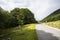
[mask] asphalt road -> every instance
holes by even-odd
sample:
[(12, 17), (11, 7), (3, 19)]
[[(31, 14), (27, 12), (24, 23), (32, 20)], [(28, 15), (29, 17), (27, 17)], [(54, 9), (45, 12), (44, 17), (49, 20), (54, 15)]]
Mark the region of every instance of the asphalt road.
[(56, 29), (51, 27), (44, 24), (37, 24), (36, 27), (36, 31), (38, 39), (39, 40), (60, 40), (60, 29)]

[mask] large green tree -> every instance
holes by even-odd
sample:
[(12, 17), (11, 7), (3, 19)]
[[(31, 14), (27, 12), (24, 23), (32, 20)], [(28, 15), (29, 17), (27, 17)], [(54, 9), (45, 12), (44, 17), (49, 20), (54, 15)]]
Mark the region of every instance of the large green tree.
[(13, 16), (17, 19), (18, 24), (22, 25), (26, 24), (35, 23), (37, 22), (34, 17), (33, 13), (28, 9), (27, 8), (23, 8), (19, 9), (20, 8), (16, 8), (11, 11), (11, 12)]
[(18, 25), (23, 25), (23, 17), (24, 17), (22, 13), (21, 13), (19, 8), (16, 8), (12, 10), (11, 13), (14, 18), (15, 18)]
[(21, 12), (23, 12), (25, 18), (24, 19), (24, 24), (36, 23), (37, 22), (34, 17), (34, 15), (29, 9), (25, 8), (21, 8)]

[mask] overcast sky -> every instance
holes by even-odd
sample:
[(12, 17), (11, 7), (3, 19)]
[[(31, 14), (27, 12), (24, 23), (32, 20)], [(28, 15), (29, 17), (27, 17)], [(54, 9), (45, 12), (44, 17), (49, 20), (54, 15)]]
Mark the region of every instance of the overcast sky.
[(36, 20), (41, 20), (45, 17), (49, 15), (51, 13), (58, 9), (60, 9), (60, 0), (0, 0), (0, 5), (3, 9), (11, 11), (9, 10), (11, 10), (16, 7), (23, 8), (28, 8), (34, 13)]

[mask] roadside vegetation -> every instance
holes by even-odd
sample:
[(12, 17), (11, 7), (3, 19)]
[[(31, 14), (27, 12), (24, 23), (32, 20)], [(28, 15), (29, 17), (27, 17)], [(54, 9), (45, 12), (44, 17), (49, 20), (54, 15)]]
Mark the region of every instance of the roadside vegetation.
[(24, 25), (22, 28), (16, 27), (5, 29), (0, 31), (1, 33), (0, 32), (1, 36), (0, 34), (0, 40), (37, 40), (37, 38), (35, 28), (35, 24), (27, 24), (28, 25)]
[(46, 23), (48, 25), (53, 27), (58, 28), (60, 29), (60, 19), (59, 21), (55, 21)]
[(27, 8), (15, 8), (12, 10), (10, 12), (5, 10), (0, 7), (0, 40), (37, 40), (37, 38), (35, 30), (35, 23), (37, 23), (37, 22), (34, 17), (34, 14)]

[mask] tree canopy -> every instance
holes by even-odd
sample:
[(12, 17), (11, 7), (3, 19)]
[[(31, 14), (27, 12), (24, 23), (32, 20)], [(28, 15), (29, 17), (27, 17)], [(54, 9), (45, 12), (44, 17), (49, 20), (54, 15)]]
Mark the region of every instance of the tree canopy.
[(23, 25), (33, 23), (37, 23), (37, 22), (34, 17), (34, 14), (27, 8), (15, 8), (9, 12), (1, 8), (0, 9), (0, 28), (6, 28), (13, 27), (19, 25)]

